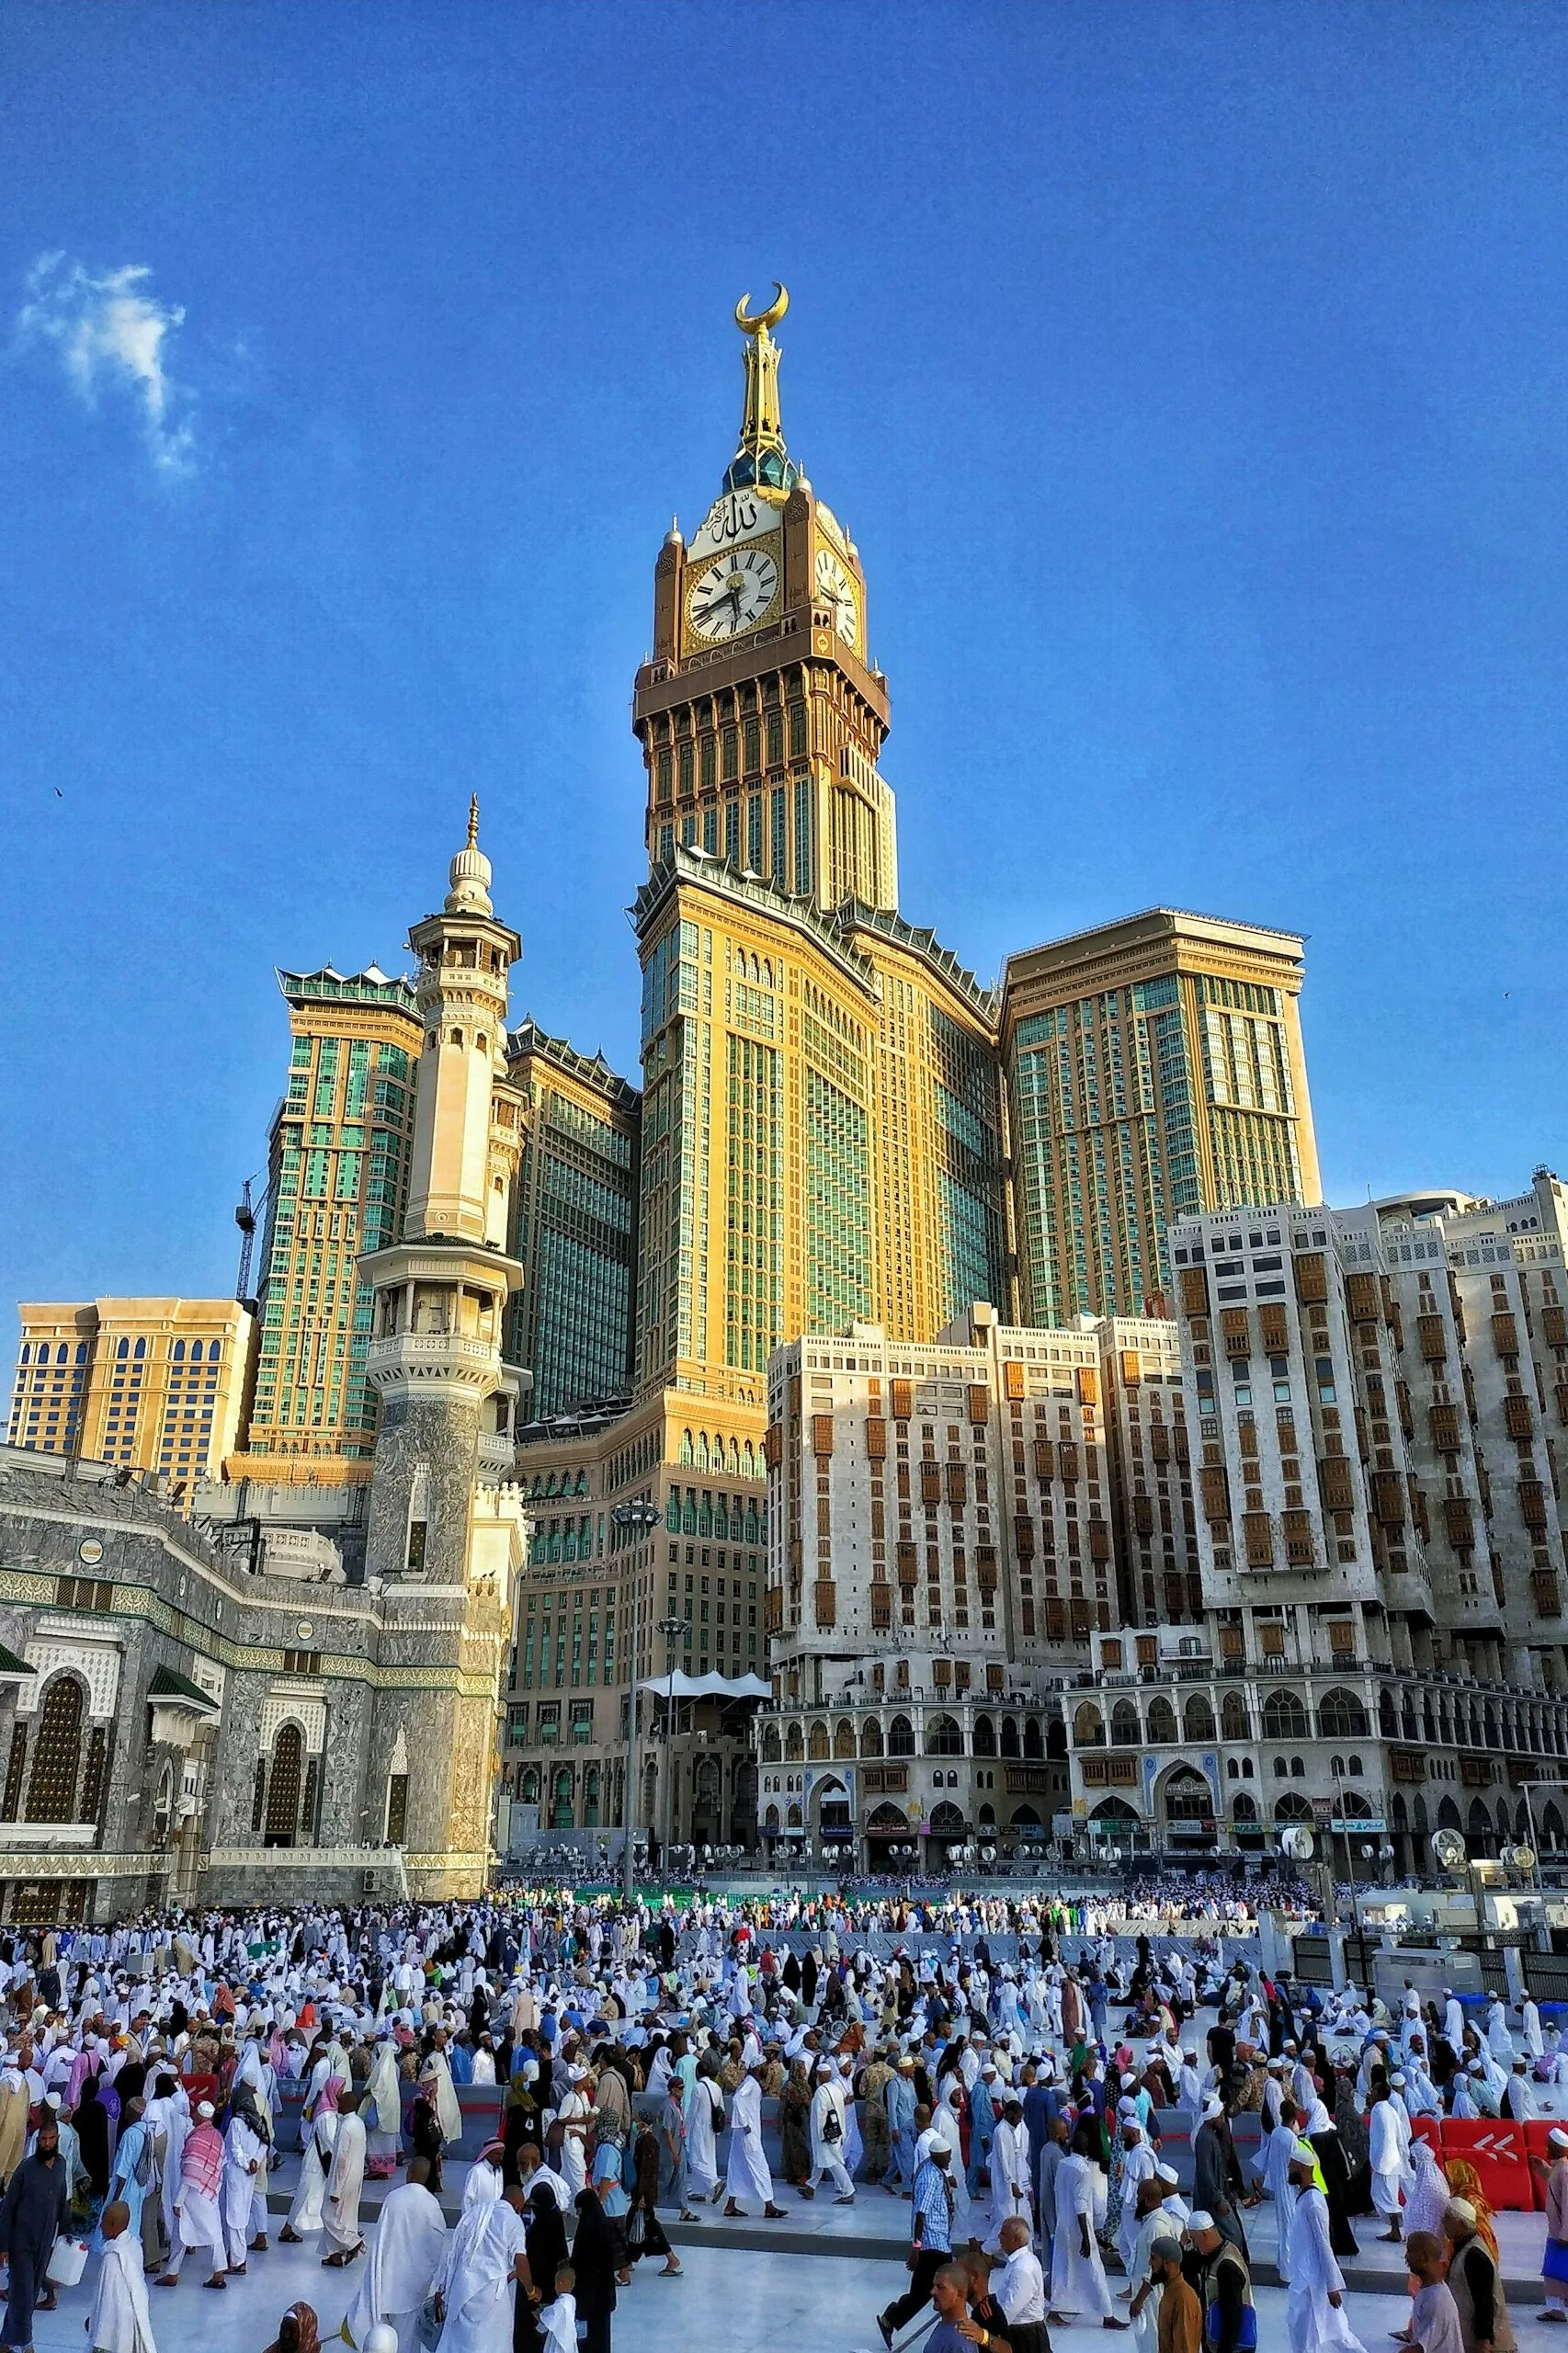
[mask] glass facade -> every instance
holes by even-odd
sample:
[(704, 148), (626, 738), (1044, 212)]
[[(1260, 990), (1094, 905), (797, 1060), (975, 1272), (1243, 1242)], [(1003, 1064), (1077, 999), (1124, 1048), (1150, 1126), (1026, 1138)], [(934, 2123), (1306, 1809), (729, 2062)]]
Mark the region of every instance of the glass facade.
[[(406, 981), (280, 973), (295, 1031), (286, 1097), (272, 1131), (267, 1222), (258, 1291), (261, 1334), (256, 1390), (245, 1449), (253, 1455), (333, 1457), (369, 1462), (373, 1455), (378, 1407), (365, 1371), (371, 1321), (371, 1291), (358, 1279), (358, 1257), (398, 1238), (407, 1192), (414, 1103), (414, 1063), (421, 1034)], [(406, 1041), (363, 1034), (371, 1025), (339, 1006), (375, 1007)]]

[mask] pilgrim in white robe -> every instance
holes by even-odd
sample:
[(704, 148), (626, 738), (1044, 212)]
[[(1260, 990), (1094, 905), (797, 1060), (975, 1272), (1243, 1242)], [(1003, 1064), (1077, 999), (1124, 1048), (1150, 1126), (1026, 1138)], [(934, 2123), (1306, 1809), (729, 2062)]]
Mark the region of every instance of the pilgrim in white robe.
[(1125, 2270), (1131, 2275), (1131, 2258), (1132, 2244), (1137, 2233), (1136, 2195), (1138, 2184), (1154, 2174), (1159, 2161), (1146, 2139), (1141, 2139), (1137, 2143), (1124, 2151), (1122, 2188), (1123, 2203), (1118, 2233), (1117, 2245)]
[(1292, 2192), (1295, 2201), (1291, 2231), (1292, 2276), (1288, 2293), (1286, 2318), (1291, 2353), (1365, 2353), (1347, 2325), (1343, 2306), (1334, 2307), (1328, 2301), (1331, 2292), (1343, 2292), (1345, 2281), (1331, 2247), (1328, 2208), (1325, 2194), (1315, 2187)]
[(225, 2154), (222, 2190), (222, 2214), (230, 2268), (240, 2270), (245, 2268), (249, 2227), (258, 2183), (264, 2181), (267, 2145), (238, 2114), (232, 2118), (225, 2135)]
[[(177, 2277), (186, 2251), (198, 2248), (209, 2249), (212, 2256), (212, 2275), (222, 2276), (226, 2268), (226, 2245), (222, 2209), (222, 2172), (217, 2184), (211, 2190), (199, 2187), (187, 2172), (176, 2184), (177, 2219), (165, 2274)], [(182, 2165), (190, 2163), (191, 2152), (188, 2143), (195, 2131), (194, 2126), (182, 2153)]]
[(990, 2151), (991, 2217), (987, 2246), (998, 2252), (1001, 2228), (1010, 2218), (1031, 2223), (1030, 2200), (1031, 2177), (1029, 2138), (1027, 2125), (1008, 2123), (1005, 2116), (995, 2126)]
[(854, 2188), (844, 2161), (846, 2104), (842, 2086), (835, 2076), (820, 2083), (812, 2099), (809, 2114), (809, 2132), (812, 2167), (810, 2180), (812, 2186), (825, 2174), (831, 2178), (840, 2200), (853, 2200)]
[(754, 2075), (745, 2076), (734, 2093), (731, 2113), (731, 2133), (725, 2185), (728, 2200), (736, 2202), (748, 2198), (767, 2205), (774, 2203), (772, 2177), (763, 2147), (761, 2086)]
[(1281, 2124), (1269, 2138), (1263, 2168), (1263, 2188), (1265, 2196), (1273, 2201), (1277, 2219), (1277, 2267), (1281, 2283), (1289, 2286), (1290, 2275), (1290, 2225), (1294, 2210), (1294, 2194), (1289, 2180), (1289, 2167), (1298, 2148), (1298, 2137), (1293, 2126)]
[[(686, 2134), (687, 2188), (688, 2200), (715, 2198), (721, 2187), (717, 2163), (715, 2126), (722, 2121), (722, 2098), (711, 2078), (698, 2076), (687, 2089), (683, 2108)], [(715, 2097), (719, 2100), (716, 2118)]]
[(1102, 2320), (1115, 2315), (1096, 2233), (1097, 2189), (1095, 2177), (1098, 2169), (1088, 2157), (1075, 2152), (1064, 2158), (1057, 2173), (1055, 2216), (1052, 2248), (1052, 2309), (1080, 2319)]
[(394, 2171), (401, 2142), (401, 2086), (394, 2047), (390, 2039), (383, 2038), (378, 2044), (362, 2108), (368, 2136), (368, 2171), (372, 2177), (387, 2177)]
[(287, 2218), (287, 2227), (301, 2236), (316, 2233), (323, 2228), (323, 2210), (328, 2171), (331, 2165), (340, 2120), (335, 2109), (320, 2110), (312, 2126), (306, 2128), (305, 2151), (294, 2196)]
[(358, 2218), (367, 2149), (366, 2129), (357, 2111), (341, 2116), (323, 2205), (323, 2221), (325, 2238), (335, 2252), (352, 2253), (363, 2243)]
[(462, 2229), (463, 2247), (451, 2263), (443, 2294), (445, 2316), (437, 2353), (510, 2353), (513, 2340), (515, 2260), (526, 2248), (526, 2218), (503, 2199), (486, 2208), (473, 2210), (472, 2235), (465, 2223)]
[(1404, 2142), (1400, 2128), (1402, 2120), (1391, 2099), (1376, 2101), (1369, 2118), (1369, 2148), (1373, 2203), (1378, 2213), (1394, 2222), (1399, 2217), (1406, 2172)]
[(342, 2326), (348, 2342), (361, 2353), (372, 2328), (382, 2324), (395, 2329), (400, 2353), (414, 2353), (419, 2314), (440, 2270), (449, 2234), (437, 2200), (422, 2182), (405, 2182), (392, 2190), (385, 2199), (370, 2245), (368, 2268)]
[(87, 2325), (87, 2344), (94, 2353), (156, 2353), (150, 2318), (140, 2237), (128, 2229), (105, 2243), (97, 2282), (93, 2310)]

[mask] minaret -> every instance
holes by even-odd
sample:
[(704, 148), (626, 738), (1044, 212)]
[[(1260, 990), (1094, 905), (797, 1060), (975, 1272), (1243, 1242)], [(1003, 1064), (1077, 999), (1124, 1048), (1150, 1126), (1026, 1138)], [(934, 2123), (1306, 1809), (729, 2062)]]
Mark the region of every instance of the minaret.
[(506, 1255), (511, 1188), (521, 1149), (523, 1100), (506, 1082), (505, 1051), (509, 969), (522, 952), (519, 937), (495, 918), (489, 892), (491, 864), (478, 847), (478, 801), (471, 805), (467, 844), (450, 862), (450, 885), (442, 910), (411, 927), (408, 943), (419, 959), (415, 1003), (422, 1028), (407, 1209), (400, 1241), (359, 1262), (375, 1298), (367, 1373), (382, 1404), (372, 1478), (367, 1546), (367, 1574), (460, 1587), (468, 1576), (472, 1496), (478, 1478), (509, 1469), (514, 1404), (528, 1377), (501, 1360), (506, 1302), (524, 1270)]

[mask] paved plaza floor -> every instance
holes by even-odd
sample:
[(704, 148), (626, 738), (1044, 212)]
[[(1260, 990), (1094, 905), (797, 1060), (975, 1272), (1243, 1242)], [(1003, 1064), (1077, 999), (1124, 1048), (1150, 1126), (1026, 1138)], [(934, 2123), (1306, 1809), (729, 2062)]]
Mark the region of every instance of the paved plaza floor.
[[(906, 2281), (902, 2263), (753, 2252), (717, 2246), (682, 2249), (684, 2278), (665, 2280), (642, 2270), (620, 2297), (612, 2333), (619, 2353), (881, 2353), (874, 2315)], [(274, 2340), (280, 2313), (297, 2299), (312, 2303), (327, 2347), (357, 2288), (357, 2267), (343, 2274), (324, 2271), (311, 2249), (277, 2249), (252, 2258), (248, 2275), (220, 2296), (201, 2290), (193, 2275), (176, 2290), (153, 2292), (151, 2304), (159, 2353), (261, 2353)], [(93, 2267), (80, 2289), (62, 2292), (55, 2313), (40, 2315), (35, 2338), (38, 2353), (83, 2353)], [(1358, 2294), (1349, 2301), (1349, 2321), (1369, 2353), (1388, 2353), (1390, 2334), (1409, 2313), (1404, 2298)], [(1264, 2290), (1258, 2298), (1261, 2353), (1287, 2353), (1283, 2290)], [(1097, 2327), (1052, 2330), (1056, 2353), (1082, 2353), (1112, 2341)], [(1525, 2316), (1517, 2332), (1526, 2353), (1543, 2349), (1563, 2335)]]

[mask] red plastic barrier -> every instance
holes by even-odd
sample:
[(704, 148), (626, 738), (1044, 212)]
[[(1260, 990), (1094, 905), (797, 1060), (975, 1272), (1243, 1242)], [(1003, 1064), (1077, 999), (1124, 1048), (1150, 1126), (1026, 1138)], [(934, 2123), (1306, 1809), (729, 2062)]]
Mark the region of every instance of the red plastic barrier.
[[(1556, 2119), (1548, 2117), (1529, 2119), (1524, 2126), (1527, 2155), (1550, 2165), (1560, 2153), (1549, 2146), (1549, 2134), (1555, 2129), (1562, 2129)], [(1540, 2175), (1532, 2166), (1531, 2175), (1535, 2210), (1543, 2212), (1545, 2206), (1544, 2184)]]
[(1449, 2118), (1442, 2124), (1442, 2152), (1445, 2159), (1461, 2155), (1474, 2165), (1486, 2197), (1496, 2211), (1532, 2211), (1536, 2206), (1532, 2180), (1526, 2155), (1525, 2128), (1512, 2121), (1488, 2119), (1462, 2120)]
[(1440, 2158), (1442, 2147), (1441, 2118), (1420, 2113), (1411, 2119), (1412, 2137), (1428, 2141), (1437, 2152)]

